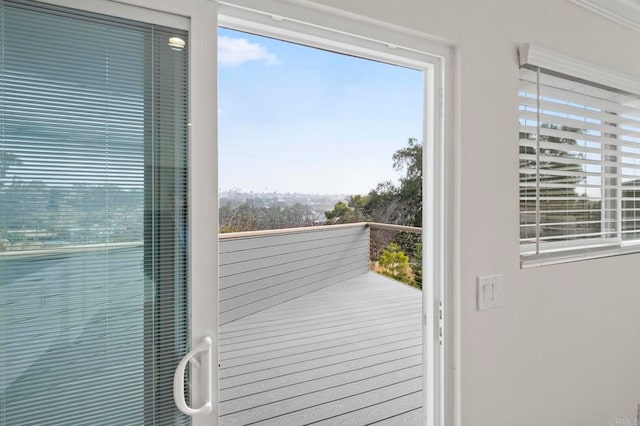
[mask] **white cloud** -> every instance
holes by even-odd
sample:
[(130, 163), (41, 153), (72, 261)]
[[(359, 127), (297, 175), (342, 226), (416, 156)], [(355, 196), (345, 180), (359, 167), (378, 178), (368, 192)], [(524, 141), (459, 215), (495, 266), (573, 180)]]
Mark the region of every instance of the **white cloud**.
[(244, 63), (254, 61), (262, 61), (269, 65), (279, 64), (279, 62), (275, 54), (271, 53), (263, 46), (257, 43), (253, 43), (243, 38), (234, 38), (226, 36), (220, 36), (218, 39), (218, 61), (220, 66), (227, 67), (231, 67), (238, 66)]

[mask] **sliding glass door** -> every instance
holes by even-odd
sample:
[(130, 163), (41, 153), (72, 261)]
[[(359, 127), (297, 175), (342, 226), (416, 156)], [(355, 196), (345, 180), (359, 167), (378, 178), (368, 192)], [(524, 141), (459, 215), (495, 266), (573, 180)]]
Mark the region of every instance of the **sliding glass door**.
[(189, 200), (189, 27), (175, 28), (31, 1), (1, 0), (0, 11), (0, 251), (0, 425), (189, 425), (190, 419), (177, 410), (173, 400), (172, 386), (175, 367), (191, 346)]

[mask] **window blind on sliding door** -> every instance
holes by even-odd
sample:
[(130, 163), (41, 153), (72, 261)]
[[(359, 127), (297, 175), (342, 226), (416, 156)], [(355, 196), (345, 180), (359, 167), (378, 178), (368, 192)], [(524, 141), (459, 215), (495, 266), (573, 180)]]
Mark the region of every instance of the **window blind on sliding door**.
[(533, 255), (563, 251), (595, 251), (640, 242), (640, 96), (605, 87), (533, 67), (520, 69), (519, 115), (520, 123), (519, 141), (520, 153), (520, 241), (522, 255)]
[(188, 316), (187, 236), (188, 46), (168, 45), (171, 37), (189, 40), (185, 31), (74, 10), (30, 1), (0, 1), (0, 252), (0, 425), (161, 425), (190, 424), (174, 407), (171, 386), (174, 368), (189, 347)]

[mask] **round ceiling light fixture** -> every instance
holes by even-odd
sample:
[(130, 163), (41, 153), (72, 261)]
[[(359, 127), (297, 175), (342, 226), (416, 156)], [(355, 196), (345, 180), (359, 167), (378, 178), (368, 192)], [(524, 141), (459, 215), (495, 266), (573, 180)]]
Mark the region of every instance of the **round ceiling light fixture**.
[(178, 37), (170, 37), (169, 40), (168, 45), (172, 50), (181, 51), (183, 50), (186, 44), (186, 43), (182, 38)]

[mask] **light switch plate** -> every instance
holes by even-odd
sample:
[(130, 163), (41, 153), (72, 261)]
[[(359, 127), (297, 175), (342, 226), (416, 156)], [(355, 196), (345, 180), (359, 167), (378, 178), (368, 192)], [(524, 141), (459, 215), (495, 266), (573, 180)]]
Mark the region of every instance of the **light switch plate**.
[(504, 301), (503, 277), (501, 274), (495, 275), (477, 277), (477, 308), (479, 311), (491, 309), (499, 307), (503, 305)]

